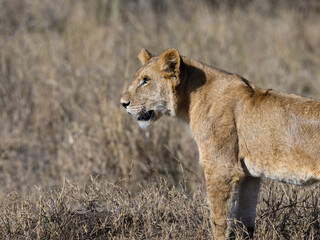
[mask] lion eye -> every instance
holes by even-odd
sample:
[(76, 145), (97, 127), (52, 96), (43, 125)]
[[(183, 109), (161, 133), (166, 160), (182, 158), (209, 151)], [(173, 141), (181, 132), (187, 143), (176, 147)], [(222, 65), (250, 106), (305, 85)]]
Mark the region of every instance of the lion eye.
[(147, 84), (150, 80), (150, 78), (146, 77), (144, 77), (142, 82), (141, 85), (143, 85)]

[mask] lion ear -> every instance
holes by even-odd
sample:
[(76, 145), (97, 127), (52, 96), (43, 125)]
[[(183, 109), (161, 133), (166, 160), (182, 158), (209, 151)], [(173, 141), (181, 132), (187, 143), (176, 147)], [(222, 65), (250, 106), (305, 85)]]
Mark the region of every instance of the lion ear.
[(181, 61), (181, 58), (179, 52), (175, 49), (168, 49), (162, 53), (159, 60), (159, 64), (160, 70), (171, 75), (178, 75), (179, 73)]
[(138, 59), (141, 61), (142, 65), (143, 65), (153, 57), (153, 54), (152, 54), (147, 50), (144, 48), (143, 48), (138, 55)]

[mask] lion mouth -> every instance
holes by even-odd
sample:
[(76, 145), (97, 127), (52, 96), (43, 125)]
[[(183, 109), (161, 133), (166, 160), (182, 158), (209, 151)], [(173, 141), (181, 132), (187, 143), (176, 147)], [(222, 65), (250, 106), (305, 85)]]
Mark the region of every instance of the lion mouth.
[(140, 121), (147, 121), (151, 120), (154, 116), (154, 110), (153, 110), (143, 113), (140, 114), (137, 120)]

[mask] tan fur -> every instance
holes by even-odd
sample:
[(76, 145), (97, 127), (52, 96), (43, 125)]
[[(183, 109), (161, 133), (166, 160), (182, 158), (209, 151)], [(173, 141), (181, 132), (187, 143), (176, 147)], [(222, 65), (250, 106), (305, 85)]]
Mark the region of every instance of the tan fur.
[[(121, 98), (121, 103), (126, 107), (128, 112), (136, 116), (154, 109), (154, 117), (148, 121), (138, 121), (142, 127), (146, 127), (164, 115), (176, 116), (189, 124), (192, 130), (198, 146), (205, 174), (210, 205), (214, 239), (224, 239), (228, 236), (233, 216), (250, 229), (254, 229), (255, 210), (261, 177), (267, 177), (285, 182), (306, 185), (313, 183), (320, 180), (320, 101), (292, 94), (283, 93), (272, 90), (264, 90), (257, 88), (251, 83), (240, 76), (234, 75), (180, 55), (176, 49), (170, 49), (162, 53), (158, 58), (143, 49), (139, 56), (143, 65), (137, 72), (127, 91)], [(147, 83), (143, 84), (143, 78), (148, 79)]]

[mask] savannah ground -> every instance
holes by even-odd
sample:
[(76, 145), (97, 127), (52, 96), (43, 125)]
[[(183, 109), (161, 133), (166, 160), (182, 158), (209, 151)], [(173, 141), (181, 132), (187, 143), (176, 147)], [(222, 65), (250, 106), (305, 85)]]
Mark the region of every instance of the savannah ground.
[[(157, 54), (168, 48), (177, 48), (182, 54), (243, 76), (258, 86), (320, 98), (320, 3), (316, 1), (238, 1), (236, 5), (231, 1), (165, 1), (55, 0), (0, 0), (0, 239), (207, 239), (211, 238), (208, 208), (202, 169), (198, 162), (198, 152), (187, 126), (175, 119), (163, 118), (147, 131), (139, 129), (135, 120), (130, 117), (119, 104), (120, 97), (129, 84), (140, 63), (136, 57), (142, 46)], [(256, 222), (255, 239), (320, 239), (320, 184), (307, 188), (265, 181), (260, 194)]]

